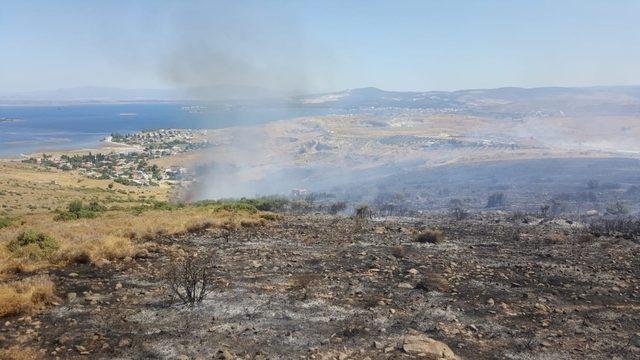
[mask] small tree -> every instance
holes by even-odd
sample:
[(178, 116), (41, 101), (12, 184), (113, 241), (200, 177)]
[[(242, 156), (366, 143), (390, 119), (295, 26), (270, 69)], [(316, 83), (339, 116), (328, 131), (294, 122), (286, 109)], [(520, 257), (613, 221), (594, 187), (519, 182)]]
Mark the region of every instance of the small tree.
[(185, 304), (192, 306), (203, 301), (206, 295), (210, 292), (212, 285), (212, 275), (209, 268), (211, 261), (211, 256), (200, 257), (196, 254), (176, 262), (169, 268), (167, 275), (167, 283), (172, 294), (176, 296)]
[(467, 210), (463, 207), (463, 202), (459, 199), (452, 199), (449, 203), (449, 212), (452, 217), (457, 220), (463, 220), (467, 218), (469, 214)]
[(328, 210), (329, 214), (334, 215), (335, 215), (340, 212), (345, 210), (347, 206), (346, 202), (341, 202), (336, 202), (330, 205)]
[(616, 202), (608, 205), (606, 209), (606, 213), (610, 215), (625, 215), (629, 213), (629, 208), (625, 203), (618, 201)]
[(498, 192), (500, 193), (494, 193), (489, 196), (487, 202), (487, 208), (493, 208), (504, 207), (506, 203), (506, 196), (504, 193)]
[(356, 208), (355, 217), (358, 220), (362, 220), (373, 217), (372, 211), (370, 209), (368, 205), (362, 205)]

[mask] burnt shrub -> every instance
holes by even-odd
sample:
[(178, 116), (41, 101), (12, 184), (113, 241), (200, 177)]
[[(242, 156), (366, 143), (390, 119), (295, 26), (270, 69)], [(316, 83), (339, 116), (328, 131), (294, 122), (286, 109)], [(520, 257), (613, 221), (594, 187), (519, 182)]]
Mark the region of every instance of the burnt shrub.
[(332, 215), (335, 215), (343, 211), (347, 208), (347, 203), (342, 201), (338, 202), (336, 202), (331, 204), (328, 209), (328, 213)]
[(594, 179), (589, 179), (587, 182), (587, 188), (593, 190), (598, 188), (599, 186), (600, 185), (598, 180)]
[(469, 212), (464, 208), (463, 203), (460, 199), (452, 199), (449, 203), (449, 212), (450, 216), (459, 221), (468, 218), (469, 214)]
[(214, 223), (210, 221), (206, 221), (202, 222), (194, 223), (188, 225), (185, 230), (189, 233), (197, 233), (202, 232), (210, 228), (214, 227)]
[(636, 238), (640, 238), (640, 219), (627, 217), (618, 217), (616, 218), (602, 218), (594, 221), (589, 224), (589, 229), (590, 233), (596, 236), (618, 236), (629, 239)]
[(426, 243), (439, 244), (443, 242), (444, 242), (444, 235), (442, 231), (438, 230), (433, 230), (429, 229), (421, 232), (415, 237), (415, 242)]
[(486, 208), (497, 208), (504, 207), (506, 204), (506, 195), (501, 192), (497, 192), (499, 193), (494, 193), (488, 196)]
[(372, 211), (370, 209), (368, 205), (361, 205), (355, 209), (355, 213), (354, 215), (356, 219), (363, 220), (369, 218), (369, 219), (373, 217)]
[(610, 215), (625, 215), (629, 213), (629, 208), (627, 204), (617, 201), (619, 202), (612, 203), (606, 206), (606, 213)]
[(182, 260), (175, 261), (169, 268), (166, 277), (167, 285), (172, 295), (178, 298), (186, 305), (192, 306), (203, 301), (206, 295), (212, 290), (213, 284), (213, 279), (210, 267), (212, 260), (212, 256), (199, 256), (196, 253)]

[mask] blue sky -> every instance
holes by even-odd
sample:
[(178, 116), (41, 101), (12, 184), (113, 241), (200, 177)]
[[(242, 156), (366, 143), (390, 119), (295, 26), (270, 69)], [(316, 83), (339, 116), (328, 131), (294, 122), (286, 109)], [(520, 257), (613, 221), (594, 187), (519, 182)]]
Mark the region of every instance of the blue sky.
[(572, 86), (640, 84), (640, 1), (455, 1), (164, 1), (160, 0), (118, 1), (21, 1), (3, 0), (0, 12), (0, 92), (9, 92), (84, 86), (114, 86), (130, 88), (163, 88), (235, 84), (298, 92), (312, 92), (371, 86), (394, 90), (447, 90), (509, 86)]

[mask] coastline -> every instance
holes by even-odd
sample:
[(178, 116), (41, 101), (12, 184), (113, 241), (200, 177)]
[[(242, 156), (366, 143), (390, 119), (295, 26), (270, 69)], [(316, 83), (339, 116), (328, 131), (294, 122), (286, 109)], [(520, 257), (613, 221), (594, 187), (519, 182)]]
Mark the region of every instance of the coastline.
[(142, 146), (115, 142), (110, 140), (110, 136), (100, 140), (100, 146), (94, 147), (82, 147), (67, 149), (53, 149), (49, 150), (45, 149), (29, 153), (22, 153), (15, 155), (0, 155), (0, 162), (13, 162), (20, 161), (45, 153), (59, 156), (62, 155), (66, 155), (85, 154), (90, 152), (95, 153), (120, 153), (141, 152), (144, 150)]

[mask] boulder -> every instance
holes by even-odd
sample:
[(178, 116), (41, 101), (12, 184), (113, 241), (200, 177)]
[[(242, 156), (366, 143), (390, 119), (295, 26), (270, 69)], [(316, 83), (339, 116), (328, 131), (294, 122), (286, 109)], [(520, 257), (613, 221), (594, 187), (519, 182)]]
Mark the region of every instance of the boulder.
[(405, 336), (403, 340), (403, 350), (410, 355), (417, 356), (423, 359), (434, 360), (461, 360), (445, 343), (433, 339), (421, 333), (413, 333)]

